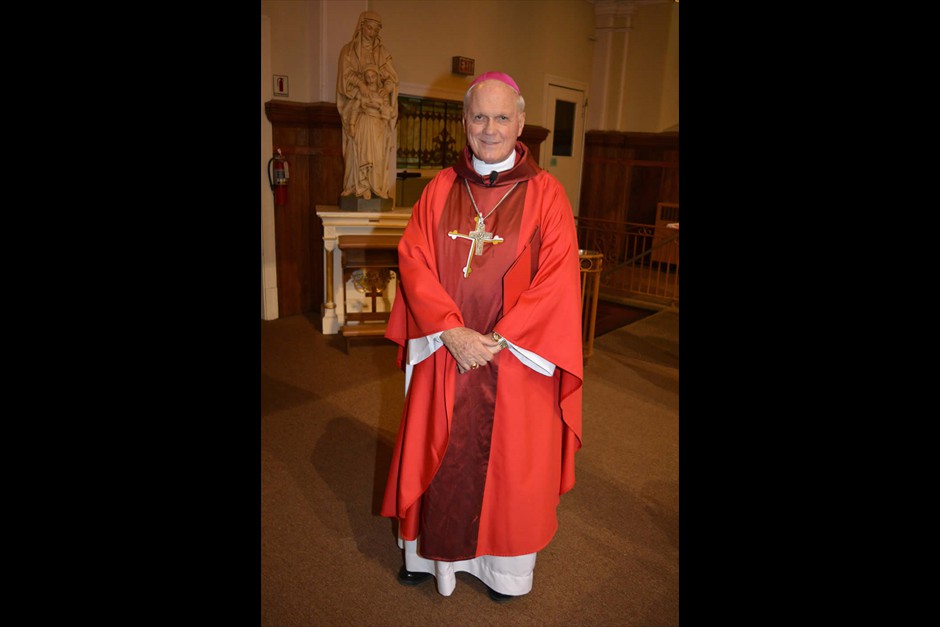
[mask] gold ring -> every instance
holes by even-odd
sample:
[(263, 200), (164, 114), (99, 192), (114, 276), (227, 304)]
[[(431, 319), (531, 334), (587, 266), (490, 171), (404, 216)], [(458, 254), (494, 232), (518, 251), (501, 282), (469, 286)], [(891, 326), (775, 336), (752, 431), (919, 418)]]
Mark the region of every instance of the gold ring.
[(472, 363), (471, 365), (471, 369), (475, 369), (479, 367), (480, 366), (476, 363)]

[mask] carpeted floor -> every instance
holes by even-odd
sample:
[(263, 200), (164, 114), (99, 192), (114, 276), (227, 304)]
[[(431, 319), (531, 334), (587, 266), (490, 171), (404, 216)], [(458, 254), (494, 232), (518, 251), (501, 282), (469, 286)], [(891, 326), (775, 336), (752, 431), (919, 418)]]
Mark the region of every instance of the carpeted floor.
[(654, 314), (655, 310), (631, 306), (598, 299), (595, 327), (595, 338), (614, 330), (635, 322)]
[(452, 597), (439, 596), (432, 581), (410, 589), (397, 583), (396, 574), (402, 562), (390, 521), (377, 514), (403, 402), (403, 373), (394, 366), (396, 347), (389, 342), (354, 343), (346, 354), (340, 336), (323, 336), (312, 319), (300, 316), (261, 322), (261, 448), (260, 625), (276, 627), (437, 625), (674, 627), (679, 624), (678, 313), (662, 310), (598, 336), (584, 373), (584, 441), (576, 459), (576, 486), (561, 498), (558, 510), (559, 528), (553, 540), (538, 556), (533, 592), (502, 605), (491, 602), (480, 580), (461, 572)]

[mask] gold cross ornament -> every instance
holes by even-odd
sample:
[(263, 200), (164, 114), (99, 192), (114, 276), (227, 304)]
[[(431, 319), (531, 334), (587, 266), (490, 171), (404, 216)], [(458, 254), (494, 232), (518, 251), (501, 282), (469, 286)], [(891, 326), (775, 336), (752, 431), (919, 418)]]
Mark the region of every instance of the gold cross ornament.
[(467, 263), (463, 271), (464, 278), (468, 277), (472, 270), (471, 266), (473, 255), (483, 255), (484, 243), (491, 243), (495, 245), (505, 241), (501, 238), (492, 234), (494, 233), (485, 232), (485, 225), (478, 215), (475, 219), (476, 228), (467, 234), (462, 234), (455, 230), (447, 233), (454, 241), (457, 237), (472, 241), (468, 256)]

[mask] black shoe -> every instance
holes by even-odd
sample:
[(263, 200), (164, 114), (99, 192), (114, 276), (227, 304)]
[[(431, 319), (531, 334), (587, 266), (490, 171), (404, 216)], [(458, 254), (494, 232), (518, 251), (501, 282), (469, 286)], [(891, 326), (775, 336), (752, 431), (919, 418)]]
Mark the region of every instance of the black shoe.
[(505, 603), (509, 601), (514, 598), (514, 596), (500, 593), (487, 586), (488, 595), (494, 602), (501, 603)]
[(403, 565), (398, 574), (398, 581), (405, 585), (414, 586), (422, 583), (432, 577), (433, 574), (421, 572), (412, 572), (407, 570)]

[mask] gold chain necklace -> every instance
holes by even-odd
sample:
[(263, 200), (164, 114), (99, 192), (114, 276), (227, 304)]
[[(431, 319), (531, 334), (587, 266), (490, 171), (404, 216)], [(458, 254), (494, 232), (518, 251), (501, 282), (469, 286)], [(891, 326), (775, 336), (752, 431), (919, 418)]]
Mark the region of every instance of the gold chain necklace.
[(502, 243), (504, 239), (492, 233), (485, 232), (485, 221), (517, 186), (519, 181), (513, 185), (486, 216), (482, 215), (477, 206), (468, 182), (464, 179), (471, 202), (477, 215), (474, 219), (476, 223), (476, 228), (465, 235), (454, 229), (447, 234), (453, 240), (459, 238), (471, 241), (466, 265), (463, 269), (463, 278), (468, 278), (472, 270), (471, 266), (474, 256), (479, 256), (483, 254), (484, 243), (495, 245)]
[(516, 182), (496, 204), (490, 212), (484, 216), (481, 213), (476, 203), (472, 193), (467, 179), (464, 179), (465, 185), (473, 207), (478, 217), (477, 230), (481, 231), (481, 232), (485, 230), (485, 219), (488, 218), (518, 185), (519, 181)]

